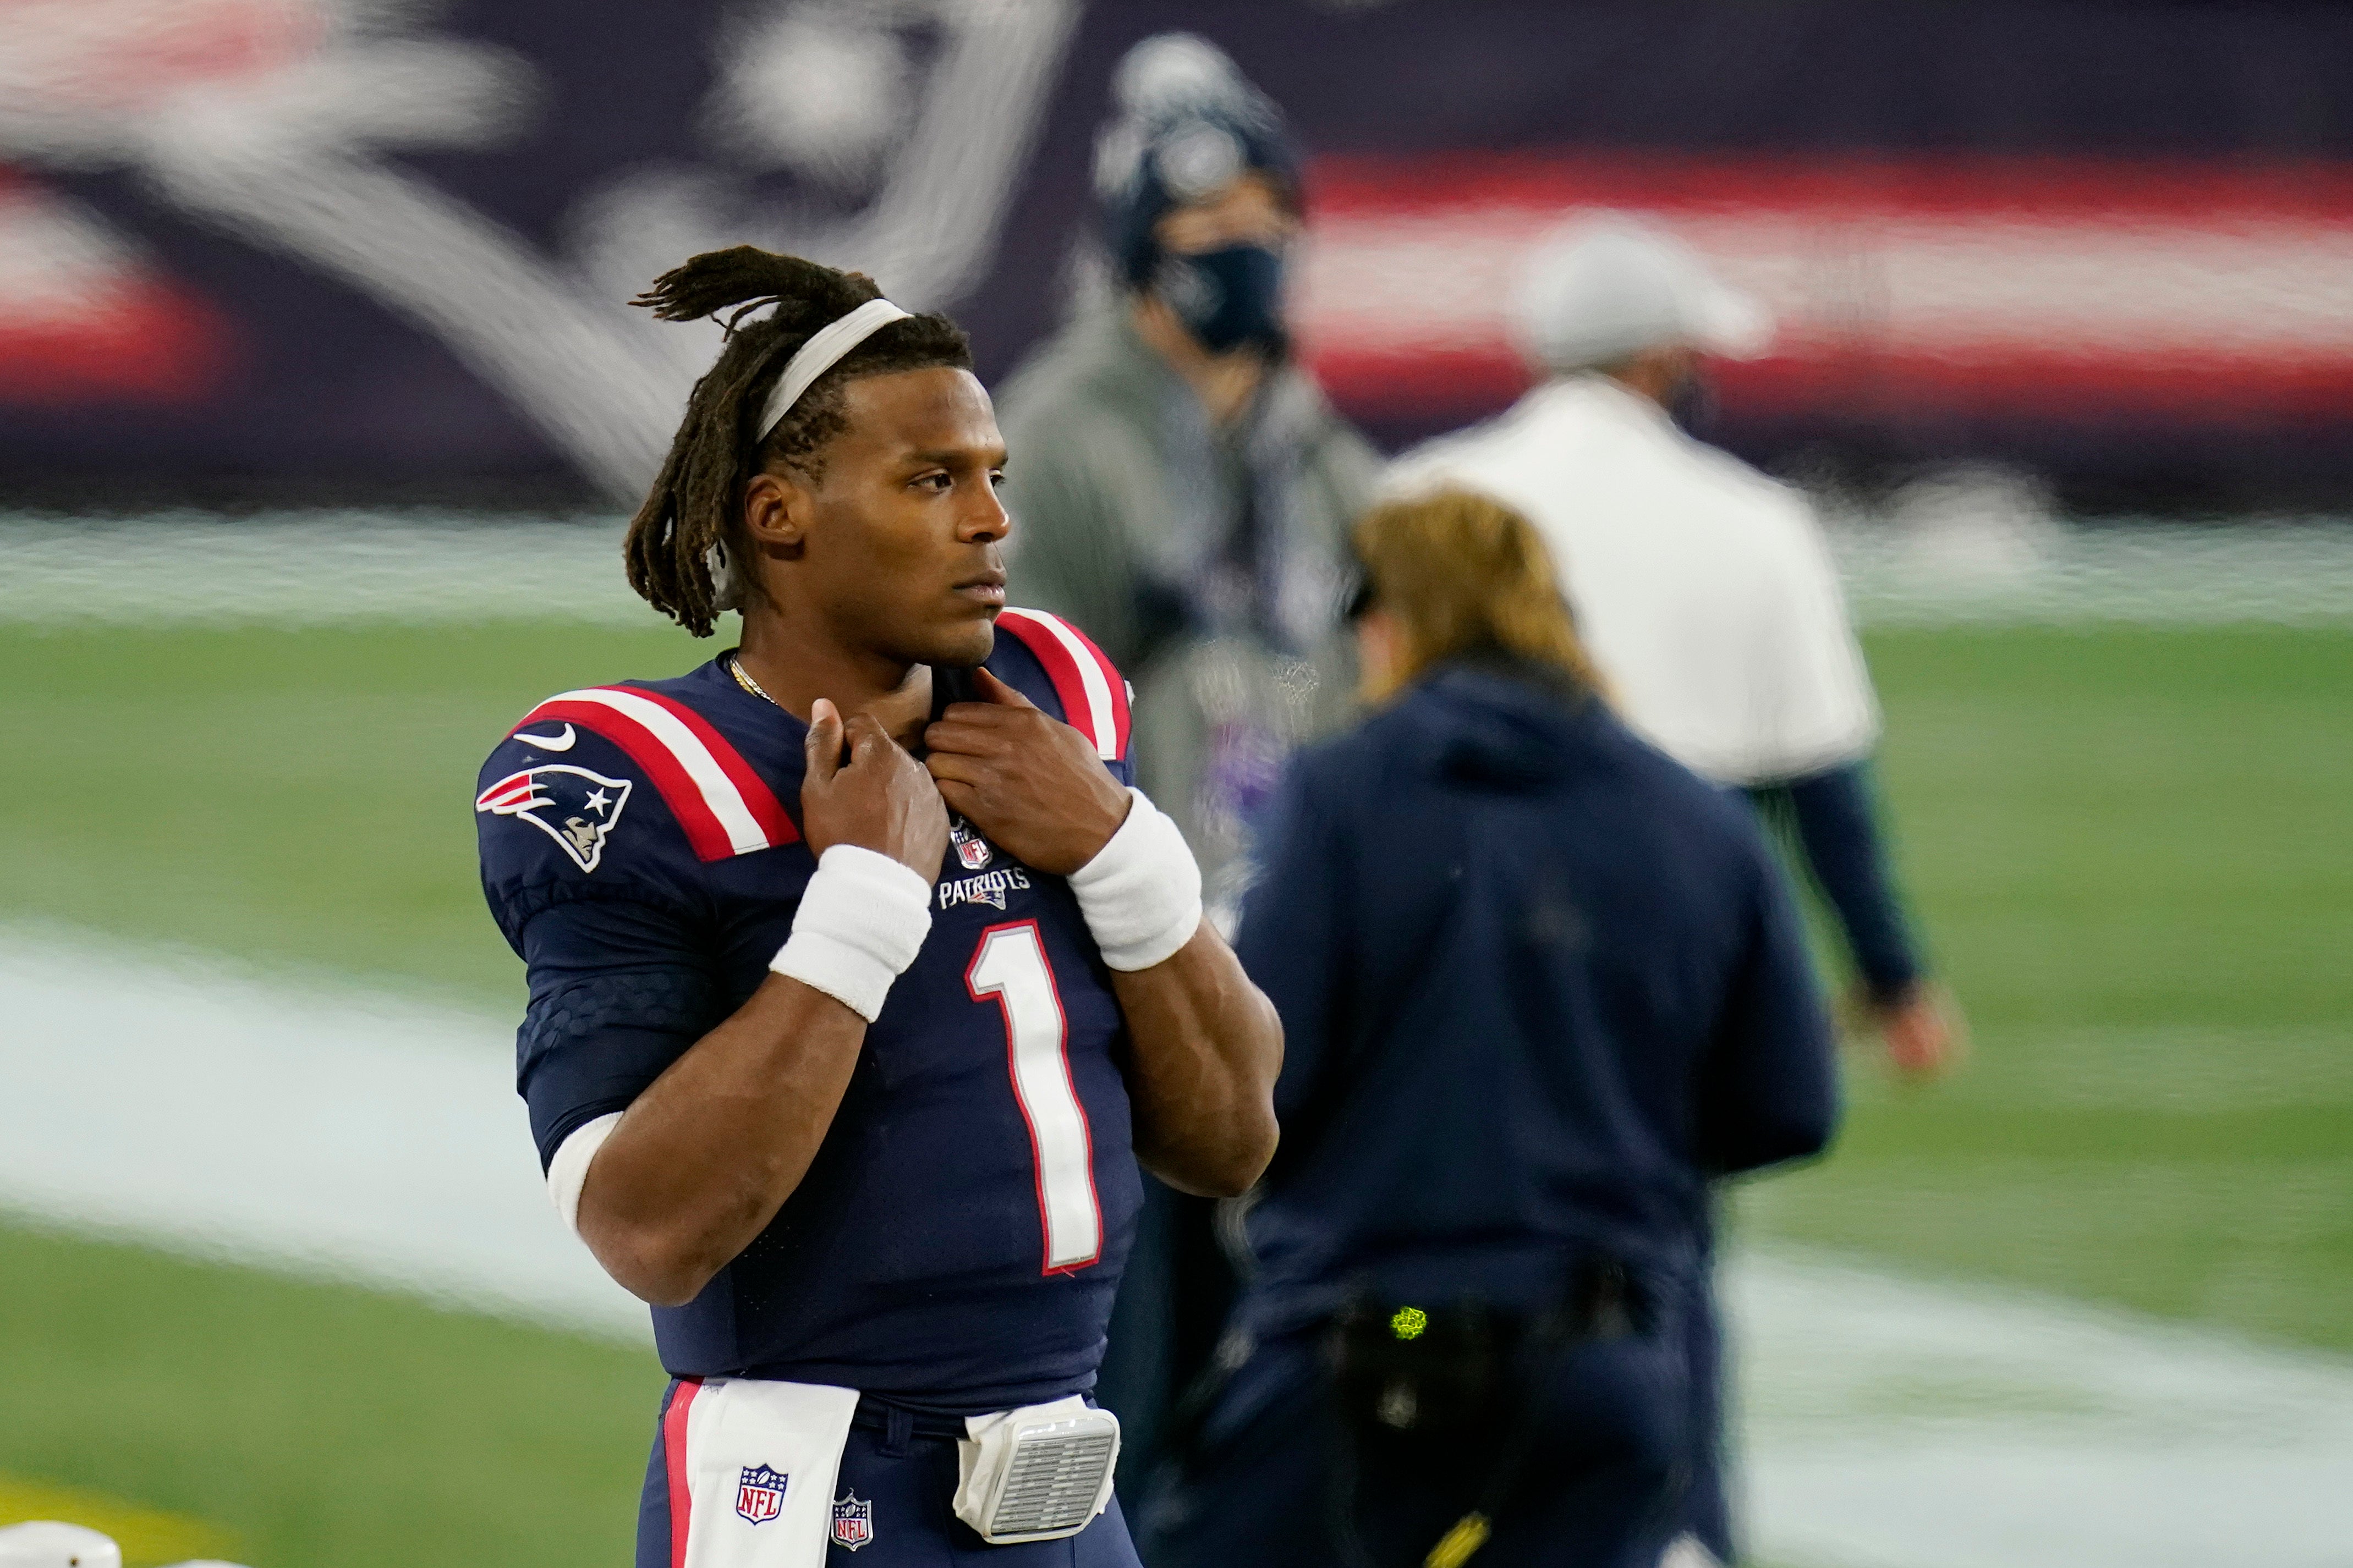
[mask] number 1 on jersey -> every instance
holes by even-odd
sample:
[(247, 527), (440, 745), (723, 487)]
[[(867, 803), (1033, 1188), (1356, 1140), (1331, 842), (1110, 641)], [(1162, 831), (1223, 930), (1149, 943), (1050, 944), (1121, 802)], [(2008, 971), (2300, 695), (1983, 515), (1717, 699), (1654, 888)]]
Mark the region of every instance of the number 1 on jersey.
[(1015, 1096), (1029, 1129), (1044, 1237), (1044, 1273), (1071, 1271), (1097, 1261), (1102, 1243), (1102, 1215), (1092, 1178), (1091, 1134), (1068, 1068), (1066, 1016), (1034, 921), (991, 927), (983, 935), (966, 973), (967, 989), (976, 1001), (995, 999), (1001, 1008), (1007, 1030), (1008, 1064)]

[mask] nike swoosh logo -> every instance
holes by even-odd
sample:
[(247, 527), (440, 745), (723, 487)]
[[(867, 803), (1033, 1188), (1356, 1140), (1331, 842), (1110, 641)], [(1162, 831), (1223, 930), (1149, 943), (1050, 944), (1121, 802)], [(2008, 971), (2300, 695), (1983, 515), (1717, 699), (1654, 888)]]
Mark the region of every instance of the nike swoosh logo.
[(567, 722), (558, 735), (540, 735), (518, 731), (512, 738), (543, 751), (559, 752), (570, 750), (576, 742), (576, 734), (573, 726)]

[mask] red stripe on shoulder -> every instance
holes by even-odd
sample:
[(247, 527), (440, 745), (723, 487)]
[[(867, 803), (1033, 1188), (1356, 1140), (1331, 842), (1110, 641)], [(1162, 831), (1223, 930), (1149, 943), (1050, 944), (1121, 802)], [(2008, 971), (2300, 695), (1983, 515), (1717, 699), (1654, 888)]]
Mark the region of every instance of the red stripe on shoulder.
[(1113, 663), (1080, 626), (1062, 619), (1060, 626), (1074, 637), (1101, 670), (1109, 694), (1115, 731), (1117, 755), (1124, 758), (1128, 752), (1132, 725), (1131, 704), (1126, 681)]
[(733, 843), (698, 786), (668, 746), (632, 719), (601, 704), (552, 700), (538, 706), (519, 721), (518, 728), (552, 720), (563, 721), (588, 730), (617, 745), (648, 774), (680, 825), (697, 858), (706, 862), (725, 858), (735, 853)]
[(1008, 607), (999, 614), (997, 626), (1013, 634), (1040, 662), (1063, 707), (1065, 721), (1097, 742), (1099, 753), (1108, 760), (1125, 756), (1132, 723), (1125, 683), (1112, 662), (1086, 635), (1065, 620), (1043, 612)]
[(776, 794), (716, 728), (696, 710), (657, 691), (632, 686), (619, 689), (656, 702), (672, 713), (702, 741), (741, 795), (745, 805), (774, 847), (799, 842), (799, 832)]
[[(575, 724), (616, 744), (645, 771), (678, 820), (698, 858), (707, 862), (800, 841), (799, 832), (774, 792), (726, 739), (699, 713), (663, 694), (627, 685), (580, 689), (541, 703), (515, 725), (516, 729), (556, 720)], [(663, 733), (648, 722), (647, 710), (657, 710), (686, 733)], [(622, 702), (601, 700), (606, 692)]]
[(1001, 612), (996, 624), (999, 629), (1009, 631), (1040, 662), (1064, 710), (1064, 721), (1092, 733), (1092, 712), (1079, 669), (1070, 650), (1029, 612), (1008, 608)]

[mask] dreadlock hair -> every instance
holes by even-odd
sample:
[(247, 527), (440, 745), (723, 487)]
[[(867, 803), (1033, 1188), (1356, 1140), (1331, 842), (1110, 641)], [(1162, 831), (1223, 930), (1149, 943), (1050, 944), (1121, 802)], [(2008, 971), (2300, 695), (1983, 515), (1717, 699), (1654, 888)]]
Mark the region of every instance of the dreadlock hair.
[[(970, 346), (965, 333), (944, 316), (927, 313), (892, 322), (871, 334), (817, 380), (764, 440), (756, 426), (784, 365), (812, 334), (881, 293), (871, 279), (794, 257), (741, 246), (697, 256), (662, 276), (633, 302), (672, 322), (727, 315), (725, 343), (714, 365), (696, 383), (659, 474), (630, 522), (624, 546), (628, 577), (633, 591), (697, 637), (712, 636), (716, 616), (760, 591), (744, 529), (743, 497), (749, 479), (774, 466), (790, 466), (813, 480), (822, 478), (824, 447), (849, 426), (842, 388), (857, 377), (939, 367), (971, 370)], [(744, 318), (768, 305), (775, 309), (748, 322)]]

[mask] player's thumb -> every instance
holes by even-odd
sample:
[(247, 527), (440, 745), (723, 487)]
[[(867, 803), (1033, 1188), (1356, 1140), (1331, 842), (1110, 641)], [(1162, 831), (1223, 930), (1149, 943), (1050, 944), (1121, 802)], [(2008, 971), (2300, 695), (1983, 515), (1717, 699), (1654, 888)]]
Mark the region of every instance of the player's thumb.
[(984, 668), (976, 668), (974, 671), (976, 690), (988, 702), (1010, 707), (1031, 708), (1036, 706), (1027, 697)]
[(881, 723), (870, 714), (860, 713), (849, 720), (843, 729), (844, 743), (849, 750), (846, 769), (862, 778), (871, 776), (878, 767), (887, 767), (889, 752), (894, 743)]
[(844, 725), (837, 707), (828, 700), (818, 698), (812, 705), (810, 721), (805, 742), (806, 773), (807, 781), (821, 785), (829, 783), (840, 767)]

